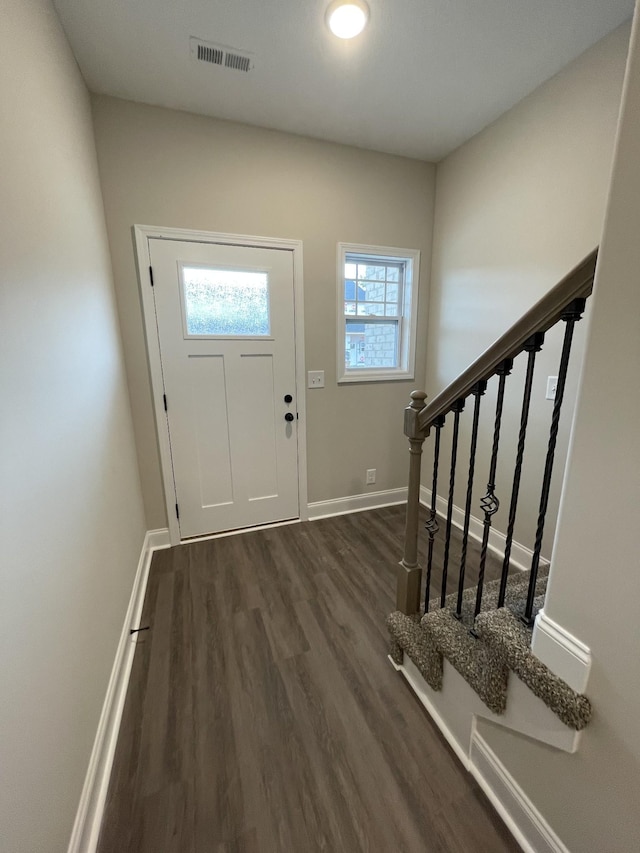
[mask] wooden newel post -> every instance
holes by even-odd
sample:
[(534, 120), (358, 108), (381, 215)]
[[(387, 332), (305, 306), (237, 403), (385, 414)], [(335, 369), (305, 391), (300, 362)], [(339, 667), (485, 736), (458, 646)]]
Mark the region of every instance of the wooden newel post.
[(422, 446), (428, 433), (420, 429), (418, 420), (419, 414), (425, 405), (426, 393), (422, 391), (414, 391), (411, 395), (411, 405), (404, 410), (404, 431), (409, 440), (410, 450), (410, 457), (405, 536), (404, 555), (397, 571), (397, 609), (406, 614), (419, 612), (422, 570), (418, 563), (418, 533), (420, 498), (420, 485)]

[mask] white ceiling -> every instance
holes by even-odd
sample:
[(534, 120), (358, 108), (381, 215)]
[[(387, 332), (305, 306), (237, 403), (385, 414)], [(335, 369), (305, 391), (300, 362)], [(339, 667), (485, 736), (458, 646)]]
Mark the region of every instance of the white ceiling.
[[(634, 0), (370, 0), (370, 26), (353, 41), (339, 41), (325, 28), (324, 15), (328, 0), (55, 0), (55, 5), (91, 91), (436, 162), (476, 133), (632, 14)], [(193, 61), (189, 47), (190, 35), (252, 53), (255, 68), (247, 74)]]

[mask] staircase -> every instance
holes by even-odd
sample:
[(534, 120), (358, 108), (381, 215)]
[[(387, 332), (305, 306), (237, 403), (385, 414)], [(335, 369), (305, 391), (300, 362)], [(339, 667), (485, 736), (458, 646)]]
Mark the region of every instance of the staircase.
[[(411, 444), (405, 546), (397, 577), (397, 610), (388, 617), (391, 662), (402, 672), (465, 763), (474, 750), (475, 719), (481, 717), (571, 753), (578, 748), (579, 734), (591, 720), (592, 706), (584, 693), (590, 665), (589, 649), (543, 614), (547, 580), (552, 567), (541, 555), (560, 419), (575, 324), (581, 319), (592, 288), (597, 256), (595, 250), (428, 405), (425, 392), (414, 391), (405, 414), (405, 432)], [(542, 481), (538, 515), (529, 567), (523, 571), (512, 558), (535, 364), (547, 332), (559, 322), (565, 327)], [(476, 584), (469, 588), (467, 560), (474, 490), (482, 401), (490, 382), (495, 383), (495, 409), (490, 414), (493, 426), (489, 468), (480, 508), (482, 515), (481, 544)], [(519, 432), (509, 495), (498, 495), (496, 489), (505, 389), (517, 357), (526, 359)], [(424, 441), (432, 434), (434, 455), (428, 511), (425, 572), (418, 562), (421, 460)], [(487, 552), (496, 534), (491, 525), (502, 500), (509, 499), (509, 509), (501, 556), (502, 568), (499, 579), (485, 582)], [(459, 448), (461, 416), (469, 402), (472, 407), (464, 508), (457, 518), (454, 497), (461, 459), (467, 450)], [(459, 563), (450, 560), (452, 528), (457, 523), (463, 532)], [(449, 468), (443, 473), (442, 435), (451, 427)], [(443, 536), (443, 557), (436, 563), (433, 547), (437, 536)], [(448, 488), (439, 496), (439, 487), (444, 479)], [(440, 594), (431, 594), (437, 578)]]

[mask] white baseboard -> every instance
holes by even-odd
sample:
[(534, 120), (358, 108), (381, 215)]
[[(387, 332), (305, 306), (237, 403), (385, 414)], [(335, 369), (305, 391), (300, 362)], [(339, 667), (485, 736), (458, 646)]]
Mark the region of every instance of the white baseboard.
[[(528, 570), (531, 566), (533, 551), (513, 539), (510, 557), (510, 565), (520, 570)], [(501, 557), (504, 557), (506, 537), (503, 533), (491, 527), (488, 543), (489, 550)], [(483, 536), (483, 522), (475, 516), (470, 517), (469, 536), (481, 544)], [(454, 505), (453, 509), (452, 520), (453, 525), (462, 530), (464, 526), (464, 510)], [(420, 503), (429, 508), (431, 504), (431, 490), (424, 486), (420, 487)], [(438, 516), (447, 517), (447, 502), (443, 497), (438, 496), (436, 506)], [(541, 559), (541, 564), (549, 562)]]
[(407, 487), (373, 492), (328, 500), (309, 503), (308, 508), (309, 520), (313, 521), (323, 518), (372, 509), (404, 503), (407, 499)]
[(471, 738), (470, 751), (469, 770), (525, 853), (569, 853), (568, 849), (554, 832), (545, 819), (474, 727)]
[(67, 853), (92, 853), (96, 849), (120, 724), (136, 645), (136, 635), (130, 635), (130, 629), (139, 626), (153, 552), (170, 546), (168, 529), (147, 531), (144, 539), (131, 594), (103, 706)]
[(151, 554), (153, 551), (165, 549), (171, 547), (169, 528), (163, 528), (161, 529), (147, 531), (141, 555), (141, 560), (145, 552), (145, 547)]
[(591, 667), (591, 653), (588, 647), (547, 615), (544, 610), (540, 610), (535, 621), (532, 640), (532, 651), (552, 672), (560, 677), (574, 690), (579, 693), (585, 693)]

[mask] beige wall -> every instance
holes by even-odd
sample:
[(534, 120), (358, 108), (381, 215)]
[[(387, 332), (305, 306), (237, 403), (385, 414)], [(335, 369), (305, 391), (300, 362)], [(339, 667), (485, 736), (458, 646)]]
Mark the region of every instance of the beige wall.
[[(306, 369), (325, 369), (326, 389), (307, 392), (307, 422), (309, 501), (314, 501), (406, 485), (407, 453), (402, 433), (402, 410), (412, 389), (424, 382), (425, 339), (427, 298), (421, 297), (416, 381), (336, 387), (336, 245), (339, 240), (422, 250), (422, 286), (426, 286), (430, 264), (434, 168), (428, 164), (105, 97), (96, 97), (93, 102), (95, 130), (147, 515), (149, 527), (166, 526), (166, 521), (131, 233), (133, 223), (298, 239), (304, 242)], [(377, 468), (379, 478), (373, 488), (364, 485), (365, 468)]]
[(637, 540), (637, 512), (640, 505), (640, 401), (638, 373), (640, 362), (640, 292), (638, 273), (640, 266), (640, 158), (640, 45), (636, 20), (613, 176), (602, 243), (584, 367), (546, 609), (550, 616), (575, 634), (592, 649), (593, 666), (587, 692), (594, 706), (594, 719), (584, 733), (579, 753), (572, 755), (558, 753), (488, 726), (482, 733), (567, 846), (574, 853), (627, 853), (640, 850), (640, 738), (636, 727), (640, 714), (640, 636), (636, 610), (640, 597), (640, 564)]
[(2, 486), (0, 521), (0, 847), (4, 853), (62, 853), (67, 847), (144, 536), (143, 512), (113, 294), (88, 95), (51, 6), (39, 0), (5, 0), (0, 31), (0, 196), (2, 200), (0, 296), (0, 482)]
[[(438, 165), (426, 381), (426, 389), (431, 397), (441, 390), (578, 262), (599, 243), (629, 34), (628, 24), (604, 39), (494, 123)], [(516, 538), (531, 547), (537, 515), (542, 471), (553, 403), (545, 400), (546, 377), (557, 374), (561, 331), (551, 333), (538, 360)], [(508, 385), (497, 484), (502, 506), (493, 523), (500, 530), (506, 529), (525, 365), (522, 357)], [(558, 448), (554, 494), (551, 501), (545, 551), (549, 553), (586, 322), (576, 328), (576, 343)], [(473, 513), (480, 517), (479, 500), (486, 484), (495, 398), (494, 381), (483, 401), (485, 415), (478, 463)], [(456, 504), (464, 506), (469, 427), (472, 406), (470, 401), (464, 416)], [(431, 453), (425, 452), (424, 482), (430, 482)], [(448, 445), (443, 442), (446, 459)]]

